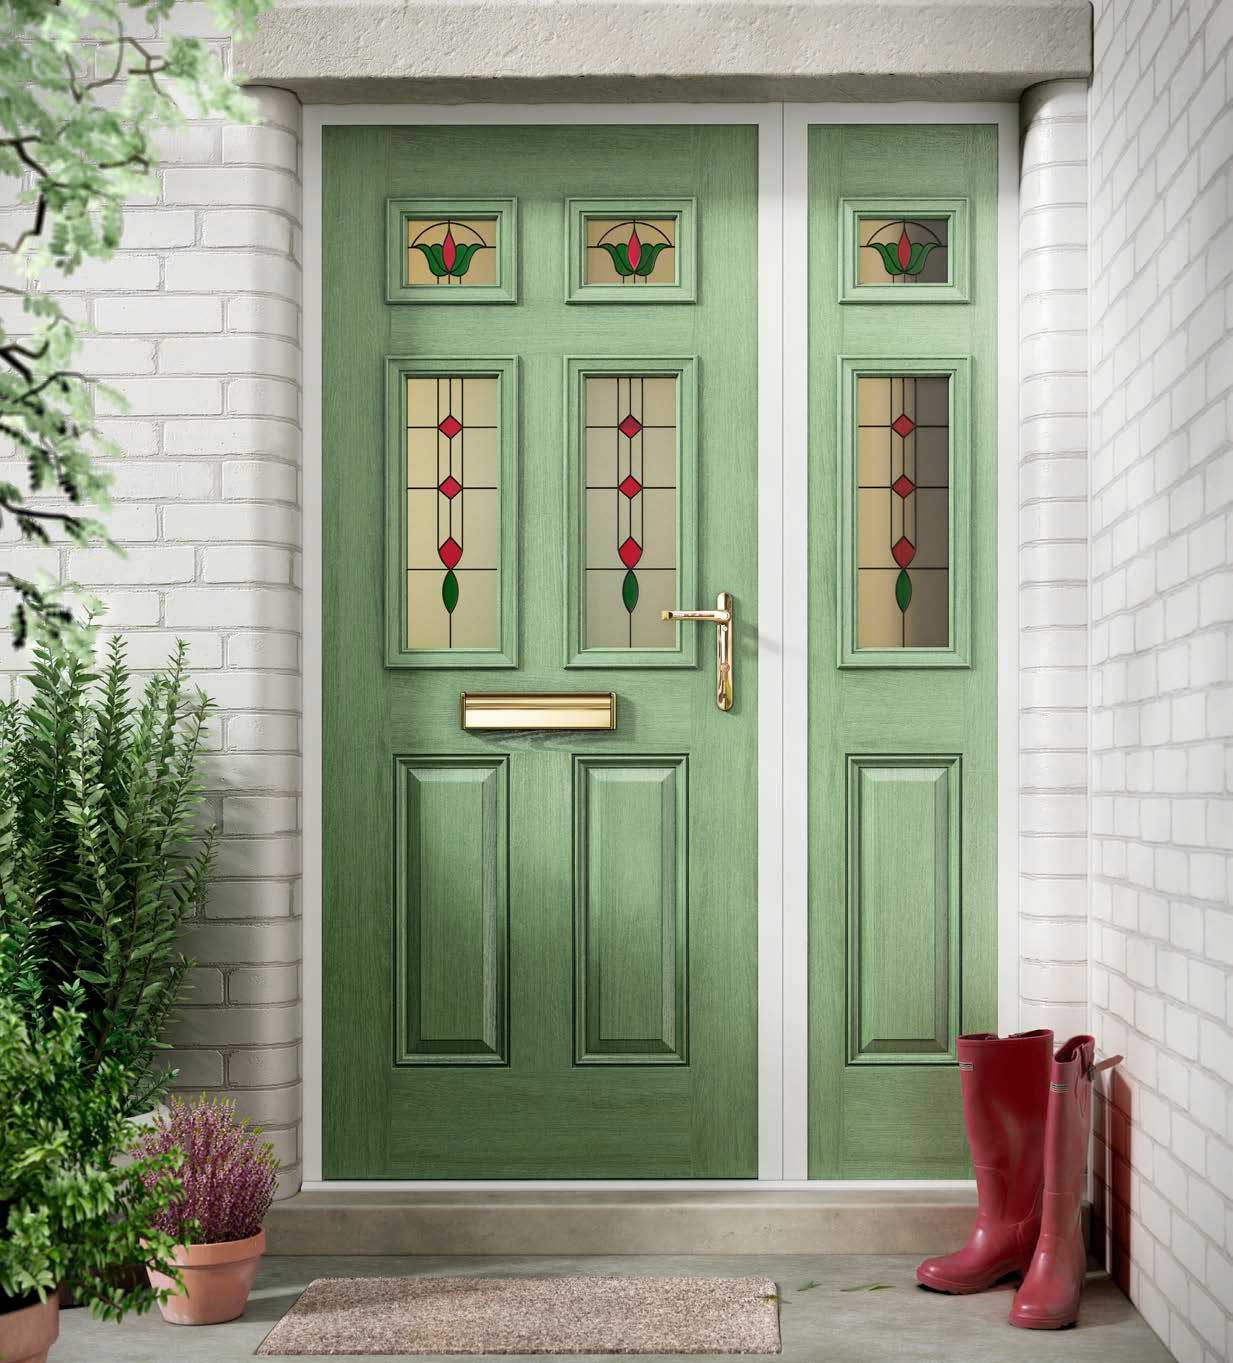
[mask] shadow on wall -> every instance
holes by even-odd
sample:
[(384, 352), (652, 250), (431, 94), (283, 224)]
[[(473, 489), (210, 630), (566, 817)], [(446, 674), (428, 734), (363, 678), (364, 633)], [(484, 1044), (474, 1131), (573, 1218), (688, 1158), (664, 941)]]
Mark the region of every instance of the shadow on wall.
[(1129, 1296), (1131, 1283), (1131, 1193), (1132, 1089), (1118, 1070), (1112, 1070), (1096, 1101), (1093, 1114), (1092, 1191), (1092, 1224), (1090, 1240), (1093, 1252), (1121, 1290)]

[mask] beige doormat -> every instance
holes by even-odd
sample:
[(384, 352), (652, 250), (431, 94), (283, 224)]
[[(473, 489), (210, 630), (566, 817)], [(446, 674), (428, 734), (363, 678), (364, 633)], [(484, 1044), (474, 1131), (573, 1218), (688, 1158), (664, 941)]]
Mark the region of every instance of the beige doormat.
[(574, 1276), (566, 1277), (325, 1278), (314, 1280), (259, 1347), (258, 1355), (641, 1354), (777, 1354), (781, 1351), (775, 1282), (759, 1278)]

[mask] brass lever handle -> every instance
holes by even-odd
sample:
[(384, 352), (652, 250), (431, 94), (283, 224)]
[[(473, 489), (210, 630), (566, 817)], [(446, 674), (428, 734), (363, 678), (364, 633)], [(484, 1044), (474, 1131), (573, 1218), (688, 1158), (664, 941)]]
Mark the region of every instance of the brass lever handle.
[(718, 594), (716, 610), (666, 610), (661, 613), (663, 621), (696, 621), (714, 623), (716, 627), (716, 704), (721, 711), (730, 711), (733, 704), (733, 657), (732, 640), (734, 624), (733, 598), (727, 592)]

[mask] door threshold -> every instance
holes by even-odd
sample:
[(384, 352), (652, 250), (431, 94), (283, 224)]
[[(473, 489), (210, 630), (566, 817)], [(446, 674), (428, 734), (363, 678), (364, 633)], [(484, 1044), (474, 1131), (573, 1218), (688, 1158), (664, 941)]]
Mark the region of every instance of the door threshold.
[(482, 1189), (331, 1188), (303, 1191), (273, 1206), (265, 1224), (268, 1252), (278, 1255), (494, 1255), (930, 1253), (962, 1242), (970, 1229), (976, 1201), (974, 1184), (913, 1185), (774, 1185), (764, 1190), (755, 1183), (682, 1188), (550, 1187), (532, 1181), (520, 1186)]

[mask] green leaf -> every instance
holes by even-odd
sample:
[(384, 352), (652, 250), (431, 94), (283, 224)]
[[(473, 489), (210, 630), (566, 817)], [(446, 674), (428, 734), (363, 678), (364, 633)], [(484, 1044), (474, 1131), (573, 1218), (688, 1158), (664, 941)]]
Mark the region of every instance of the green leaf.
[(600, 243), (601, 248), (607, 252), (618, 275), (624, 278), (631, 276), (633, 271), (629, 264), (627, 243), (614, 244), (608, 243)]
[(899, 264), (896, 245), (883, 243), (869, 243), (868, 245), (878, 252), (882, 260), (887, 273), (896, 277), (904, 272)]
[(638, 580), (633, 570), (627, 570), (622, 583), (622, 600), (627, 613), (632, 615), (638, 603), (640, 591)]
[(929, 255), (939, 243), (926, 243), (918, 242), (912, 244), (909, 261), (905, 272), (912, 277), (920, 274)]
[(913, 592), (912, 584), (907, 572), (901, 569), (896, 579), (894, 590), (896, 602), (901, 613), (906, 613), (911, 603)]
[(460, 588), (457, 577), (453, 571), (449, 569), (443, 578), (441, 591), (443, 604), (448, 613), (452, 614), (457, 605), (460, 594)]
[(843, 1292), (871, 1292), (881, 1290), (888, 1290), (894, 1285), (877, 1283), (871, 1283), (839, 1289)]
[(449, 272), (445, 266), (442, 247), (441, 243), (435, 243), (425, 244), (421, 243), (416, 246), (423, 254), (431, 273), (438, 278), (445, 277)]
[(800, 1286), (796, 1291), (801, 1292), (811, 1290), (821, 1285), (816, 1280), (810, 1280)]

